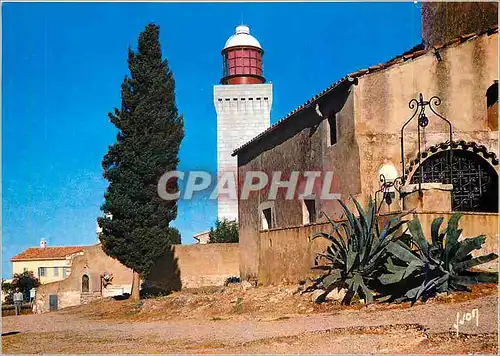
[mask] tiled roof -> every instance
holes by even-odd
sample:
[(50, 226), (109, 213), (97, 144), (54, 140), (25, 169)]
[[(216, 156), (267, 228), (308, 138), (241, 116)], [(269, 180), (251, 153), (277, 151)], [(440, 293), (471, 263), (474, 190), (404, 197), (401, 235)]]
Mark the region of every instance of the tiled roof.
[(486, 34), (490, 35), (498, 32), (498, 24), (490, 27), (485, 31), (477, 33), (472, 33), (460, 36), (449, 41), (443, 44), (437, 44), (428, 49), (424, 49), (422, 44), (416, 46), (403, 54), (392, 59), (387, 62), (375, 65), (368, 68), (356, 71), (347, 75), (310, 99), (306, 102), (295, 109), (264, 131), (235, 150), (232, 155), (235, 156), (239, 151), (273, 131), (284, 122), (287, 121), (297, 113), (310, 106), (323, 96), (341, 84), (347, 81), (352, 81), (367, 74), (375, 73), (393, 66), (394, 65), (404, 63), (417, 58), (429, 52), (433, 53), (439, 50), (456, 44), (460, 44)]
[(17, 255), (12, 258), (11, 261), (36, 260), (53, 260), (64, 259), (68, 256), (74, 254), (78, 252), (82, 252), (87, 246), (63, 246), (59, 247), (32, 248), (29, 248)]

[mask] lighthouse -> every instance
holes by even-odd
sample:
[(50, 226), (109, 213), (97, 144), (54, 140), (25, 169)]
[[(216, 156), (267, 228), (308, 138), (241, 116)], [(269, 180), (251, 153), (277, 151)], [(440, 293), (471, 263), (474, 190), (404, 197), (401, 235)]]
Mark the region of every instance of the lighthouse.
[[(235, 32), (226, 42), (222, 50), (223, 74), (219, 85), (214, 85), (214, 103), (217, 115), (217, 151), (218, 173), (219, 178), (223, 174), (233, 174), (237, 183), (237, 158), (231, 155), (233, 151), (265, 130), (270, 126), (270, 114), (272, 103), (272, 83), (266, 83), (263, 71), (263, 58), (264, 52), (258, 40), (250, 34), (250, 28), (244, 24), (236, 27)], [(231, 196), (219, 194), (218, 199), (218, 219), (238, 220), (238, 200)]]

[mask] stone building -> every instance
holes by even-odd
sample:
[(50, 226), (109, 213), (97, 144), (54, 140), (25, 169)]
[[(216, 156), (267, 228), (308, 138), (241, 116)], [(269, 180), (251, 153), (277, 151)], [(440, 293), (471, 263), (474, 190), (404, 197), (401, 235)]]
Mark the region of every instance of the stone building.
[(197, 242), (195, 243), (200, 244), (205, 244), (209, 243), (210, 238), (209, 233), (211, 232), (207, 231), (206, 231), (193, 235), (193, 237)]
[(36, 295), (36, 311), (39, 313), (51, 310), (55, 310), (88, 302), (102, 297), (120, 295), (124, 293), (130, 293), (132, 278), (132, 271), (123, 265), (118, 261), (108, 256), (104, 253), (100, 244), (90, 246), (85, 246), (80, 255), (74, 258), (72, 265), (72, 272), (68, 277), (63, 280), (41, 285), (37, 290)]
[[(71, 274), (65, 279), (41, 285), (36, 291), (36, 311), (39, 313), (87, 303), (93, 300), (105, 297), (121, 296), (131, 292), (132, 280), (132, 271), (117, 260), (105, 254), (100, 243), (92, 246), (85, 246), (80, 254), (73, 259)], [(166, 293), (180, 290), (184, 288), (196, 288), (208, 286), (222, 286), (228, 278), (239, 276), (239, 249), (238, 244), (229, 244), (222, 244), (172, 245), (155, 264), (148, 279), (141, 286), (144, 293)]]
[[(453, 211), (461, 211), (465, 214), (461, 222), (464, 236), (487, 234), (488, 238), (483, 253), (496, 252), (498, 235), (498, 43), (497, 4), (469, 4), (424, 3), (422, 13), (423, 43), (389, 61), (347, 75), (296, 109), (272, 126), (234, 151), (238, 161), (238, 172), (240, 179), (249, 171), (263, 171), (270, 177), (273, 172), (308, 171), (333, 172), (335, 179), (334, 189), (344, 201), (353, 196), (365, 205), (370, 195), (380, 197), (381, 187), (385, 188), (392, 201), (388, 204), (380, 204), (382, 214), (414, 208), (424, 226), (430, 227), (431, 219), (440, 216), (449, 217)], [(242, 279), (256, 279), (265, 284), (297, 281), (306, 275), (313, 263), (313, 255), (321, 246), (309, 242), (308, 238), (312, 233), (326, 229), (322, 212), (336, 219), (342, 218), (342, 208), (336, 199), (322, 200), (318, 191), (302, 199), (286, 200), (284, 189), (279, 189), (276, 199), (268, 200), (268, 188), (252, 192), (247, 200), (239, 200), (240, 254), (240, 274)], [(441, 17), (447, 21), (435, 21)]]
[[(214, 104), (217, 115), (217, 170), (219, 178), (222, 184), (229, 184), (228, 188), (236, 184), (237, 166), (236, 158), (232, 156), (232, 151), (270, 126), (270, 114), (272, 103), (272, 84), (265, 81), (263, 70), (263, 58), (264, 52), (258, 40), (250, 34), (249, 26), (240, 25), (236, 27), (236, 32), (227, 41), (222, 51), (223, 59), (223, 77), (218, 85), (214, 85)], [(218, 199), (218, 219), (236, 220), (238, 215), (238, 199), (234, 196), (219, 194)], [(225, 178), (230, 179), (228, 183)]]
[(43, 238), (40, 243), (40, 247), (29, 248), (15, 256), (11, 258), (13, 274), (20, 274), (27, 271), (32, 271), (35, 277), (39, 279), (40, 283), (48, 283), (65, 279), (69, 276), (73, 259), (77, 256), (81, 255), (86, 246), (61, 246), (49, 247)]

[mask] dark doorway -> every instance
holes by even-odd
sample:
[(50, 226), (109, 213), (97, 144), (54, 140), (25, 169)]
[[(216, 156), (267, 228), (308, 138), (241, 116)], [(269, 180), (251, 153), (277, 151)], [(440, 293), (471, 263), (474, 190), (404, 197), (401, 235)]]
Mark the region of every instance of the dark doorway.
[(494, 168), (483, 158), (474, 152), (461, 150), (453, 150), (453, 182), (450, 182), (450, 178), (449, 151), (441, 151), (431, 156), (422, 163), (416, 170), (411, 180), (411, 183), (417, 183), (421, 180), (422, 183), (436, 183), (453, 184), (452, 201), (452, 210), (457, 211), (498, 212), (498, 175)]
[(49, 311), (57, 311), (58, 309), (58, 296), (56, 295), (49, 295)]
[(89, 277), (87, 275), (83, 275), (82, 278), (82, 292), (89, 292)]

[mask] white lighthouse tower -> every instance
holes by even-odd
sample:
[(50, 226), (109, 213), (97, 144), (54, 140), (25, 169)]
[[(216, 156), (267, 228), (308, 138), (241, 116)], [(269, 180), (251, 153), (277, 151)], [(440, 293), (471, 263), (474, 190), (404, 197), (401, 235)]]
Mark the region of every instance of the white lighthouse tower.
[[(241, 25), (236, 27), (235, 34), (228, 39), (222, 51), (223, 61), (223, 76), (219, 85), (214, 85), (214, 103), (217, 114), (217, 145), (218, 175), (233, 173), (237, 183), (237, 158), (231, 156), (233, 151), (259, 134), (270, 126), (270, 114), (272, 103), (272, 83), (267, 83), (263, 75), (263, 56), (264, 52), (258, 40), (250, 34), (249, 26)], [(218, 219), (238, 220), (238, 202), (227, 195), (218, 195)]]

